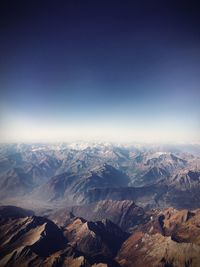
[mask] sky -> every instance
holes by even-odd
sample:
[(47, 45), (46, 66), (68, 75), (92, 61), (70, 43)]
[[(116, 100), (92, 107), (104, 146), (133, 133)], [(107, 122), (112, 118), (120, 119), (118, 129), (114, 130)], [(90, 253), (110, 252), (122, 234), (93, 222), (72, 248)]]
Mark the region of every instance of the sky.
[(18, 1), (2, 0), (0, 4), (0, 142), (55, 142), (77, 140), (94, 140), (124, 142), (171, 142), (200, 143), (200, 11), (195, 1), (177, 0), (165, 0), (103, 1), (62, 1), (40, 0)]

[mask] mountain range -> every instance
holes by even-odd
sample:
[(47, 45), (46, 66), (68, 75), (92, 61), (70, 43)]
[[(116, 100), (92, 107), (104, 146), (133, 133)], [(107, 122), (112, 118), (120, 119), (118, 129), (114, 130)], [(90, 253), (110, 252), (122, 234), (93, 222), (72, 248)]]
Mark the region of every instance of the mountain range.
[(200, 234), (199, 230), (200, 220), (200, 145), (174, 145), (166, 146), (133, 144), (85, 143), (61, 144), (7, 144), (0, 146), (0, 266), (50, 266), (54, 267), (69, 266), (93, 266), (100, 267), (113, 266), (130, 267), (135, 266), (142, 267), (146, 265), (152, 266), (175, 267), (183, 266), (192, 267), (198, 267), (200, 263)]

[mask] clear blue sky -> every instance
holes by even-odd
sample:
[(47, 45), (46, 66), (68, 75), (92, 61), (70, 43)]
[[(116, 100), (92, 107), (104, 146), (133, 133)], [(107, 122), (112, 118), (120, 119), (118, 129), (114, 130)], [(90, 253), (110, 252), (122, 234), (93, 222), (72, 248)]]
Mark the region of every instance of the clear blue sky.
[(7, 1), (2, 1), (0, 5), (1, 15), (0, 69), (1, 107), (1, 141), (66, 141), (74, 139), (93, 140), (163, 142), (199, 142), (200, 117), (200, 27), (199, 10), (192, 1), (178, 1), (173, 1), (18, 1), (14, 3)]

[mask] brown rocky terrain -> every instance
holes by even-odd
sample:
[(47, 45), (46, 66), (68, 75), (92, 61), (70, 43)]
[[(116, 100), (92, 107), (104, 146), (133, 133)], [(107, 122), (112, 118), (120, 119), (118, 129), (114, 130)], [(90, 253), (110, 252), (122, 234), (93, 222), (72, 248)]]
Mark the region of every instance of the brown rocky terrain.
[[(122, 231), (118, 226), (107, 220), (95, 222), (88, 222), (81, 218), (73, 218), (66, 227), (60, 228), (50, 220), (43, 217), (35, 216), (26, 216), (17, 214), (18, 208), (13, 207), (11, 209), (16, 211), (11, 216), (1, 217), (0, 222), (0, 266), (24, 266), (72, 266), (76, 267), (81, 266), (118, 266), (118, 264), (113, 260), (122, 244), (128, 236), (128, 234)], [(8, 215), (7, 207), (3, 207), (4, 213)]]
[(200, 263), (200, 227), (200, 211), (196, 210), (191, 212), (187, 210), (178, 211), (172, 208), (170, 208), (163, 211), (156, 211), (151, 217), (151, 221), (148, 223), (138, 231), (134, 232), (123, 244), (116, 259), (120, 265), (128, 267), (135, 266), (141, 267), (146, 265), (150, 266), (175, 267), (185, 266), (190, 267), (198, 267)]
[[(178, 267), (182, 266), (193, 267), (199, 267), (200, 259), (200, 209), (190, 211), (186, 209), (182, 210), (177, 210), (173, 208), (163, 209), (155, 209), (147, 212), (149, 219), (147, 222), (137, 225), (132, 234), (126, 233), (118, 226), (109, 220), (105, 219), (96, 222), (88, 221), (80, 217), (76, 217), (72, 214), (66, 213), (66, 220), (64, 225), (58, 218), (59, 225), (58, 226), (52, 221), (44, 217), (36, 216), (25, 210), (14, 207), (1, 207), (0, 228), (0, 266), (5, 266), (22, 267), (31, 266), (61, 267), (68, 266), (87, 267), (96, 266), (103, 267), (107, 266), (112, 267), (116, 266), (127, 267), (137, 266), (142, 267), (147, 265), (150, 267)], [(120, 208), (123, 203), (117, 203)]]

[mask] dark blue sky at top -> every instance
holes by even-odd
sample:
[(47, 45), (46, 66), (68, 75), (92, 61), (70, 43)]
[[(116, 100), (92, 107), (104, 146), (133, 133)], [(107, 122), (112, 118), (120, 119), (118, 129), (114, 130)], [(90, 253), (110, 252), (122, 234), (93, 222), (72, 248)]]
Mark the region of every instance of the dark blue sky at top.
[(19, 116), (25, 114), (28, 118), (36, 120), (38, 116), (63, 122), (85, 120), (91, 123), (97, 120), (126, 120), (129, 124), (134, 123), (133, 118), (145, 123), (147, 118), (157, 117), (158, 121), (176, 117), (177, 121), (184, 122), (195, 131), (199, 130), (198, 118), (200, 111), (199, 99), (200, 75), (200, 27), (199, 10), (196, 2), (192, 1), (75, 1), (44, 1), (1, 1), (0, 8), (1, 12), (0, 21), (1, 40), (0, 45), (0, 79), (2, 116), (6, 117), (7, 113)]

